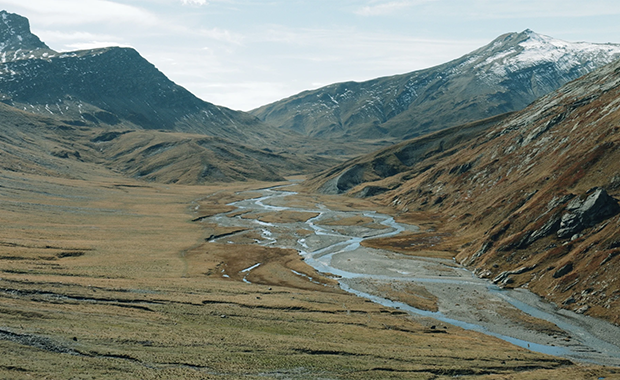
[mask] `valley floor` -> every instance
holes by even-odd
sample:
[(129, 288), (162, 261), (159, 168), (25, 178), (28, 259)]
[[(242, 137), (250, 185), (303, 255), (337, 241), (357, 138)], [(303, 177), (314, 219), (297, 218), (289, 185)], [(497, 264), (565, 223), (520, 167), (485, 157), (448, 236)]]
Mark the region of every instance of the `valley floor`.
[[(370, 379), (401, 378), (423, 379), (460, 378), (506, 379), (609, 379), (620, 376), (615, 368), (576, 364), (561, 358), (535, 353), (486, 335), (453, 327), (438, 329), (400, 310), (388, 308), (340, 290), (335, 280), (319, 274), (292, 249), (271, 248), (252, 244), (266, 236), (243, 233), (238, 227), (213, 224), (208, 219), (220, 213), (236, 210), (228, 204), (243, 199), (241, 191), (268, 186), (262, 182), (221, 186), (187, 186), (147, 183), (95, 172), (79, 181), (0, 171), (0, 378), (38, 378), (61, 379), (109, 378), (119, 379), (190, 378)], [(324, 197), (320, 203), (344, 210), (370, 210), (376, 206), (361, 200)], [(290, 212), (262, 216), (262, 224), (307, 220), (314, 215)], [(297, 204), (316, 204), (313, 197), (300, 197)], [(345, 221), (351, 225), (368, 223), (363, 219)], [(299, 229), (291, 239), (309, 232)]]

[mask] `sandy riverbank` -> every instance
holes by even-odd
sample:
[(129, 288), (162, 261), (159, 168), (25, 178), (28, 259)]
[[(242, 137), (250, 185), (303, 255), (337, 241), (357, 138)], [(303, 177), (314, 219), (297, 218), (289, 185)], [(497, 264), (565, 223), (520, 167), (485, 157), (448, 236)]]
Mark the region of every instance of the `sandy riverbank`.
[(619, 349), (611, 343), (620, 341), (620, 331), (614, 326), (606, 322), (557, 308), (524, 289), (512, 290), (498, 290), (487, 281), (479, 279), (445, 259), (419, 258), (366, 248), (334, 255), (331, 263), (338, 270), (365, 275), (341, 280), (347, 286), (356, 291), (396, 301), (400, 301), (415, 308), (420, 308), (420, 302), (409, 302), (395, 291), (385, 290), (390, 288), (397, 289), (406, 286), (428, 299), (428, 293), (436, 298), (437, 311), (427, 308), (428, 313), (412, 313), (417, 319), (426, 320), (426, 324), (437, 324), (437, 320), (454, 325), (512, 338), (521, 342), (524, 347), (547, 353), (559, 355), (586, 362), (592, 361), (608, 365), (620, 366)]

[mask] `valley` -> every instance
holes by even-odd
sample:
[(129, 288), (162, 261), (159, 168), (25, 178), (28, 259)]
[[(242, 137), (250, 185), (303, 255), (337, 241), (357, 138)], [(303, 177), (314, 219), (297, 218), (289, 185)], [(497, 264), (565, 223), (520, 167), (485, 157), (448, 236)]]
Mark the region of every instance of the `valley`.
[(336, 83), (245, 112), (208, 103), (170, 80), (134, 48), (108, 47), (65, 52), (54, 51), (31, 32), (27, 18), (0, 11), (0, 177), (0, 378), (231, 379), (607, 379), (620, 378), (620, 285), (617, 274), (620, 267), (620, 127), (620, 45), (562, 41), (527, 30), (505, 34), (465, 56), (428, 69), (362, 82)]
[(540, 99), (521, 111), (494, 120), (469, 124), (411, 140), (347, 162), (310, 179), (306, 184), (308, 189), (329, 194), (345, 194), (371, 199), (400, 211), (400, 220), (426, 224), (428, 232), (425, 237), (407, 236), (389, 238), (371, 245), (413, 255), (433, 244), (441, 245), (461, 263), (470, 268), (478, 275), (506, 288), (526, 288), (566, 309), (618, 323), (618, 280), (616, 275), (618, 262), (618, 162), (618, 139), (620, 64), (615, 62), (579, 79)]
[[(210, 220), (223, 212), (237, 213), (242, 220), (259, 227), (241, 206), (248, 195), (255, 197), (267, 183), (251, 183), (202, 187), (139, 182), (108, 173), (94, 172), (82, 181), (2, 172), (2, 251), (1, 288), (0, 377), (16, 379), (51, 375), (55, 378), (98, 376), (118, 378), (150, 378), (178, 376), (185, 378), (419, 378), (432, 379), (456, 376), (482, 378), (519, 373), (520, 378), (565, 378), (569, 372), (573, 378), (613, 377), (614, 369), (573, 363), (561, 358), (536, 353), (492, 337), (374, 303), (341, 290), (335, 280), (311, 268), (294, 249), (255, 245), (255, 240), (266, 241), (270, 236), (262, 231), (235, 233), (227, 226), (214, 225)], [(293, 199), (281, 198), (292, 207), (311, 210), (318, 202), (340, 212), (367, 213), (378, 206), (366, 201), (309, 195)], [(313, 213), (288, 213), (285, 220), (273, 220), (264, 209), (258, 217), (271, 223), (302, 223), (316, 217)], [(383, 227), (367, 219), (345, 218), (342, 228), (381, 232)], [(278, 236), (279, 242), (305, 235), (307, 246), (317, 248), (325, 244), (310, 237), (310, 231), (301, 228)], [(419, 289), (408, 297), (426, 299), (429, 295)]]

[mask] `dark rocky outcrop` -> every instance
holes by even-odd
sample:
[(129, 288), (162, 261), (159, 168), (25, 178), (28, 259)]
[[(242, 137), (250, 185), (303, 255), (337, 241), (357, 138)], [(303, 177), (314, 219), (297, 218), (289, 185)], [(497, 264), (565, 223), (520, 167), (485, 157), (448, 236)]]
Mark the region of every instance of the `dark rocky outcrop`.
[(567, 205), (566, 209), (566, 213), (562, 215), (557, 234), (558, 238), (564, 238), (569, 237), (604, 220), (613, 216), (620, 212), (620, 207), (615, 199), (608, 195), (605, 189), (599, 188), (593, 190), (591, 194), (584, 199), (580, 197), (576, 198)]
[(534, 242), (539, 239), (550, 235), (557, 231), (560, 227), (560, 214), (553, 214), (541, 228), (533, 232), (529, 235), (524, 243), (524, 246), (529, 246)]
[(554, 278), (559, 278), (564, 276), (569, 273), (573, 270), (573, 263), (571, 262), (569, 262), (558, 269), (554, 272), (553, 277)]
[(517, 275), (525, 273), (531, 271), (537, 267), (536, 263), (534, 265), (522, 267), (518, 269), (509, 271), (505, 271), (501, 273), (493, 279), (493, 283), (505, 285), (511, 282), (507, 281), (509, 280), (511, 275)]

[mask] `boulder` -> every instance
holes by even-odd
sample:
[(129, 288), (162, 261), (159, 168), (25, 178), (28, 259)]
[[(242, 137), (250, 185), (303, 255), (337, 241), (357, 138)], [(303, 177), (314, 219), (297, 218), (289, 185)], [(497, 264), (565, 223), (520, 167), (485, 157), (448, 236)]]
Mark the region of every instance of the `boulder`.
[(514, 281), (514, 280), (509, 282), (508, 280), (513, 280), (508, 276), (522, 274), (530, 271), (536, 268), (538, 266), (536, 264), (529, 266), (525, 266), (515, 270), (509, 271), (505, 271), (501, 273), (496, 277), (494, 278), (493, 283), (497, 284), (498, 283), (502, 283), (506, 284), (515, 282)]
[(585, 305), (581, 307), (580, 307), (575, 310), (575, 313), (579, 314), (583, 314), (589, 310), (589, 305)]
[(567, 274), (573, 270), (573, 263), (571, 262), (569, 262), (557, 270), (556, 271), (553, 275), (553, 278), (558, 278), (562, 277)]
[(525, 247), (530, 245), (537, 240), (545, 237), (555, 232), (560, 228), (561, 220), (560, 215), (556, 214), (551, 216), (545, 224), (540, 228), (529, 235), (524, 243)]
[(595, 188), (585, 200), (580, 197), (573, 199), (566, 207), (566, 213), (562, 216), (557, 234), (558, 238), (564, 238), (572, 236), (577, 233), (615, 215), (620, 211), (620, 207), (615, 199), (608, 195), (604, 188)]
[(562, 302), (563, 305), (567, 305), (576, 303), (576, 299), (572, 296), (570, 296)]

